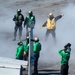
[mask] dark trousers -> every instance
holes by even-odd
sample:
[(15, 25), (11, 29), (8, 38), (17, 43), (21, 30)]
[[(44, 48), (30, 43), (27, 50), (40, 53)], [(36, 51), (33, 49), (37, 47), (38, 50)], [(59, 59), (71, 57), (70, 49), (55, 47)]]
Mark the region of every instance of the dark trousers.
[(23, 60), (23, 56), (18, 57), (20, 58), (16, 58), (16, 59), (21, 60)]
[(19, 39), (21, 39), (22, 33), (22, 24), (21, 26), (17, 26), (17, 24), (14, 28), (14, 39), (16, 39), (17, 33), (18, 28), (19, 30)]
[(38, 71), (38, 64), (39, 54), (34, 54), (35, 59), (34, 62), (34, 73), (36, 73), (37, 75)]
[(68, 64), (64, 64), (62, 65), (61, 66), (61, 75), (68, 75), (69, 64), (68, 66)]
[(28, 28), (29, 28), (26, 24), (26, 37), (29, 36), (29, 33)]
[(45, 39), (47, 40), (49, 36), (50, 33), (55, 41), (56, 38), (55, 29), (50, 29), (52, 30), (47, 29), (46, 32)]

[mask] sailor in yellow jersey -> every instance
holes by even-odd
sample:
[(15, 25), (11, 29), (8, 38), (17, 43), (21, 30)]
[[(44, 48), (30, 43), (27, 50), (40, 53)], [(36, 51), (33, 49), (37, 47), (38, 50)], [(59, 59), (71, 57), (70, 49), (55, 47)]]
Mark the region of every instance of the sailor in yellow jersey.
[(47, 28), (46, 35), (46, 39), (47, 39), (50, 33), (51, 33), (55, 41), (56, 37), (55, 31), (56, 27), (56, 21), (62, 17), (63, 16), (65, 15), (63, 14), (59, 15), (56, 17), (54, 17), (54, 16), (51, 12), (48, 16), (48, 18), (46, 22), (41, 26), (39, 27), (42, 28), (46, 26)]

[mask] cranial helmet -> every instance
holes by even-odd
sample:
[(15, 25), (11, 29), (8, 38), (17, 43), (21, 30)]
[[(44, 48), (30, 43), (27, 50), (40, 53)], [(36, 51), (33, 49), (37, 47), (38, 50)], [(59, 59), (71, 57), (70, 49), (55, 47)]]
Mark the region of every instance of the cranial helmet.
[(51, 16), (53, 16), (53, 13), (49, 13), (48, 17)]
[(21, 41), (20, 41), (16, 44), (21, 45), (24, 43)]
[(17, 12), (22, 12), (21, 9), (17, 9)]
[(63, 47), (66, 48), (72, 46), (70, 45), (72, 44), (68, 43)]
[(27, 35), (26, 40), (29, 40), (29, 36), (28, 37)]
[(66, 45), (69, 47), (72, 45), (69, 43)]
[(26, 40), (29, 44), (29, 36), (28, 37), (27, 35)]
[(50, 18), (51, 21), (54, 17), (53, 13), (49, 13), (48, 18)]
[(35, 41), (39, 41), (39, 38), (37, 37), (34, 38)]
[(53, 15), (53, 13), (49, 13), (49, 15)]
[(33, 12), (31, 11), (27, 12), (30, 14), (33, 14)]

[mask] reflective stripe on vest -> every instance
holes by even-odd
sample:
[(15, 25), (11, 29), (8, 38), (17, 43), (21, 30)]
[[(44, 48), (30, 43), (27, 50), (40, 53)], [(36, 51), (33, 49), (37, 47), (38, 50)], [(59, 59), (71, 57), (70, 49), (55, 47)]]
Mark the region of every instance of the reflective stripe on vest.
[(33, 17), (27, 16), (27, 22), (28, 20), (27, 24), (30, 25), (31, 25), (34, 17), (32, 16)]
[(48, 17), (47, 21), (47, 25), (46, 23), (47, 29), (54, 29), (55, 27), (55, 19), (54, 17), (51, 21)]

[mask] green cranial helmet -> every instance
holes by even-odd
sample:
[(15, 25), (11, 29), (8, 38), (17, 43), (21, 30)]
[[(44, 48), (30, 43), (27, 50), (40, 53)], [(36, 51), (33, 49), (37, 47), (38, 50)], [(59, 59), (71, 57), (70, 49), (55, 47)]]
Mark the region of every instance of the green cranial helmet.
[(17, 12), (22, 12), (21, 9), (17, 9)]
[(24, 42), (20, 41), (16, 44), (21, 45), (23, 45), (23, 43)]
[(31, 11), (27, 12), (30, 14), (33, 14), (33, 12)]

